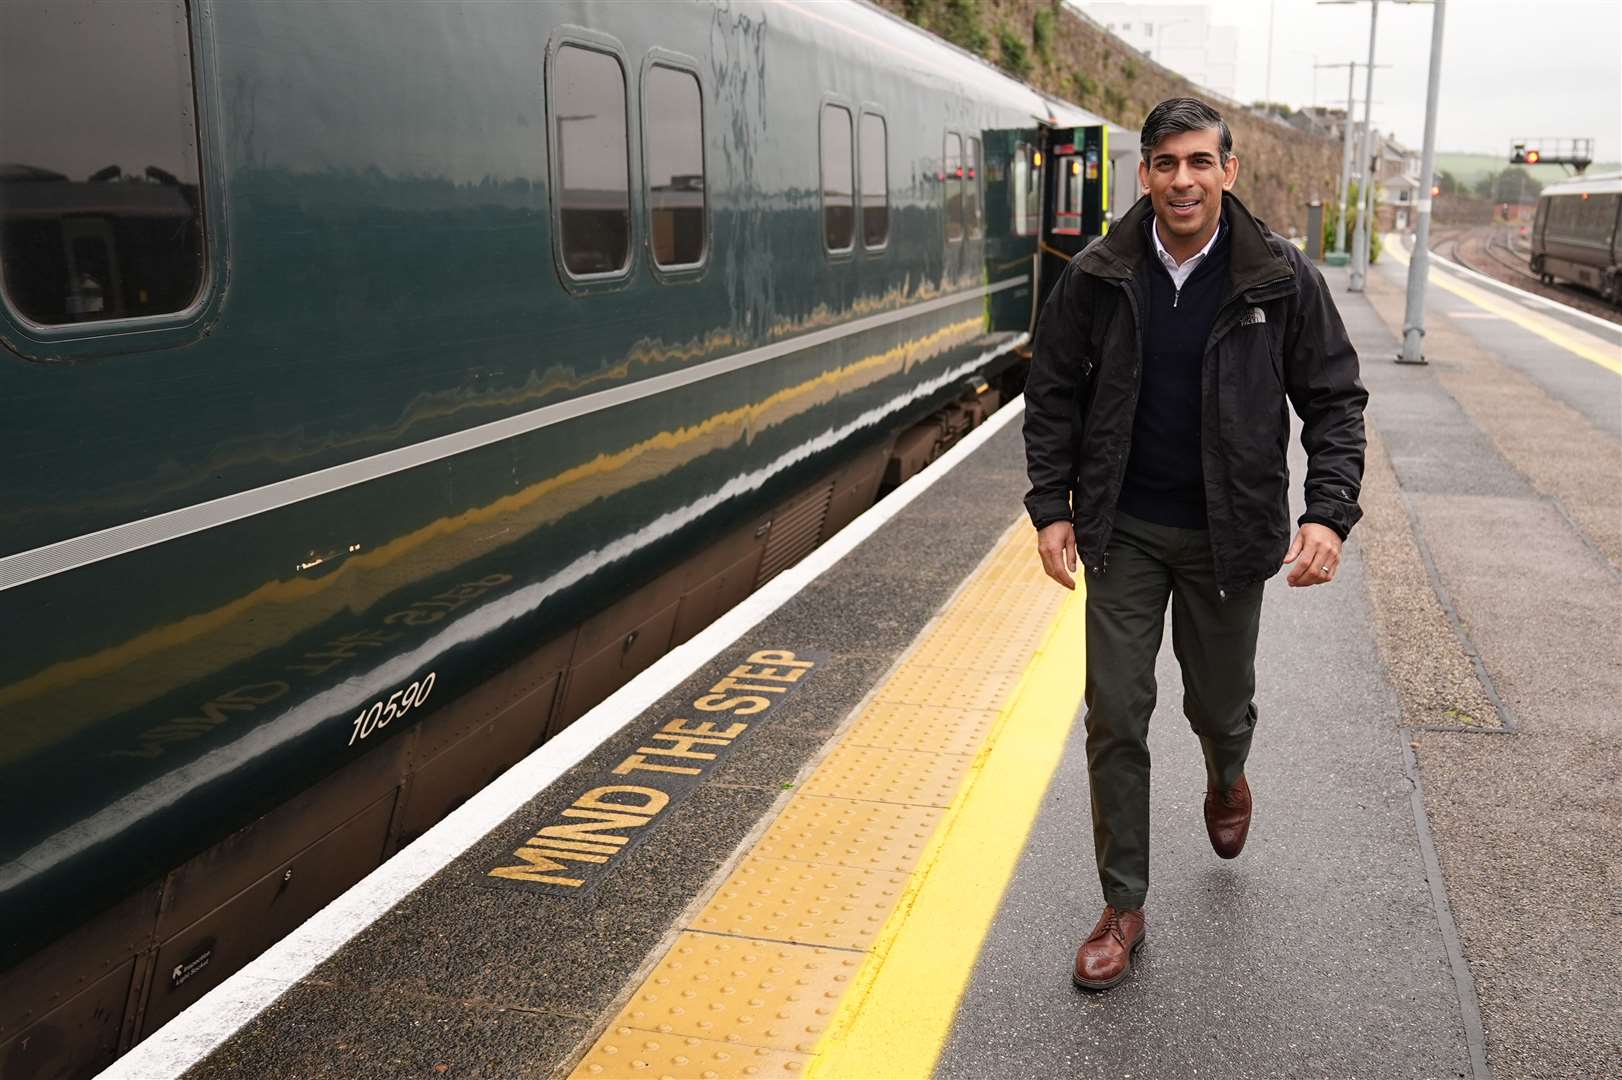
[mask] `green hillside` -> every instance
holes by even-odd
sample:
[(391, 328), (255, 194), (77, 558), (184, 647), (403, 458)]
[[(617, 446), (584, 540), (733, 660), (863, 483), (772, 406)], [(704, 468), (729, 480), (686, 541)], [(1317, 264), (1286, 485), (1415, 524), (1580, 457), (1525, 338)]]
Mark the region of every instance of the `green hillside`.
[[(1507, 153), (1503, 156), (1475, 153), (1451, 153), (1439, 152), (1436, 156), (1436, 170), (1449, 172), (1467, 187), (1471, 186), (1482, 176), (1499, 172), (1510, 166)], [(1568, 178), (1570, 174), (1564, 167), (1555, 165), (1522, 166), (1536, 179), (1545, 184)], [(1597, 163), (1589, 167), (1588, 173), (1604, 173), (1622, 170), (1622, 162)]]

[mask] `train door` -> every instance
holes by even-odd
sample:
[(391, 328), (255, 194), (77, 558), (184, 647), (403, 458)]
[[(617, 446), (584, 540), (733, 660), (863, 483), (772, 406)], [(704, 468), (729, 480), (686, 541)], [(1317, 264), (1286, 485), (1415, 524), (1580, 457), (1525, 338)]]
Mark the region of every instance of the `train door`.
[(1038, 307), (1069, 260), (1095, 238), (1104, 234), (1108, 227), (1109, 191), (1107, 128), (1100, 126), (1047, 130), (1043, 162), (1043, 186), (1040, 272), (1038, 286)]

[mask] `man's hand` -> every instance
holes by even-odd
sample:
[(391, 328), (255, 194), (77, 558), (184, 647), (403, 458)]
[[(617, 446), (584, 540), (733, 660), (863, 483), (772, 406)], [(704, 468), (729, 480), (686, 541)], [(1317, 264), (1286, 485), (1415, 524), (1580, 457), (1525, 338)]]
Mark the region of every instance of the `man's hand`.
[(1073, 575), (1077, 568), (1077, 552), (1073, 526), (1066, 520), (1045, 525), (1038, 533), (1038, 550), (1044, 569), (1048, 576), (1067, 589), (1075, 590)]
[(1337, 533), (1326, 526), (1314, 523), (1308, 523), (1301, 526), (1284, 560), (1284, 564), (1297, 563), (1287, 578), (1290, 587), (1307, 587), (1325, 583), (1331, 580), (1338, 568), (1343, 543)]

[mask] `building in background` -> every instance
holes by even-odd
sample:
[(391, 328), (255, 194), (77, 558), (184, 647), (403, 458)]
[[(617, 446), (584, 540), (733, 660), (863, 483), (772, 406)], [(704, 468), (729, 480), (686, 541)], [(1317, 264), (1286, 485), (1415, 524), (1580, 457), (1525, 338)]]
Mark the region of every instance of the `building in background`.
[(1405, 231), (1417, 225), (1417, 202), (1429, 191), (1421, 191), (1421, 153), (1407, 147), (1393, 137), (1376, 129), (1375, 161), (1379, 204), (1375, 217), (1379, 228)]
[(1208, 4), (1168, 5), (1104, 2), (1072, 4), (1079, 10), (1160, 65), (1174, 71), (1197, 84), (1230, 99), (1236, 96), (1238, 38), (1236, 28), (1211, 24)]

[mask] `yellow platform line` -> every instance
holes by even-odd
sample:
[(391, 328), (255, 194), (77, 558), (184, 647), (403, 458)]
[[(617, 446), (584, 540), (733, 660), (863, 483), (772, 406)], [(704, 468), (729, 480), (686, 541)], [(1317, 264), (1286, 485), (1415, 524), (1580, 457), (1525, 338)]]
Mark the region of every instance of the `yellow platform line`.
[(1065, 594), (1043, 576), (1034, 552), (1034, 531), (1022, 521), (1007, 533), (860, 709), (769, 827), (747, 848), (579, 1063), (572, 1076), (590, 1078), (847, 1076), (867, 1079), (928, 1076), (950, 1031), (952, 1018), (1072, 724), (1082, 692), (1082, 593)]
[[(1622, 375), (1622, 350), (1584, 332), (1565, 326), (1557, 321), (1528, 311), (1518, 304), (1466, 283), (1450, 273), (1447, 268), (1431, 262), (1432, 269), (1441, 272), (1432, 274), (1428, 280), (1439, 287), (1489, 312), (1522, 327), (1560, 347), (1613, 373)], [(1410, 260), (1395, 238), (1389, 238), (1382, 249), (1401, 265), (1407, 266)]]

